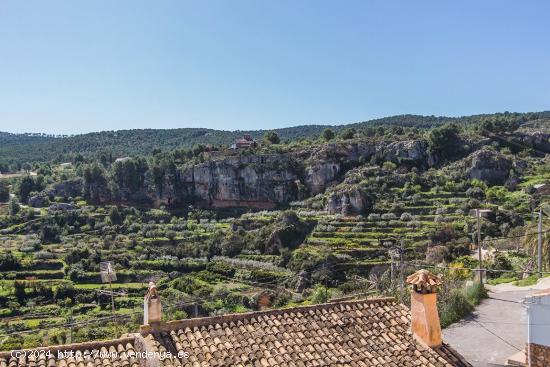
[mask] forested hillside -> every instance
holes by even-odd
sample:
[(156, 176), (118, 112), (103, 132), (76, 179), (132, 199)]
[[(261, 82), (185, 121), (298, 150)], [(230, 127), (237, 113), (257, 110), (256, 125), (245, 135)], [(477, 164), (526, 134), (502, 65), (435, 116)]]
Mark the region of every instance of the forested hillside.
[[(465, 316), (483, 296), (483, 288), (469, 286), (479, 262), (473, 255), (476, 221), (469, 213), (478, 207), (491, 211), (481, 221), (482, 245), (487, 251), (483, 263), (489, 282), (536, 282), (538, 274), (522, 280), (524, 274), (533, 273), (537, 239), (533, 211), (540, 207), (544, 212), (544, 233), (549, 234), (550, 139), (548, 113), (534, 114), (505, 114), (468, 117), (447, 122), (445, 118), (404, 116), (339, 127), (307, 126), (253, 134), (262, 143), (234, 149), (196, 144), (208, 139), (230, 142), (242, 133), (194, 129), (105, 132), (65, 138), (3, 135), (3, 157), (21, 163), (23, 170), (0, 178), (0, 336), (0, 350), (117, 337), (120, 333), (136, 331), (142, 320), (143, 296), (149, 281), (155, 281), (163, 300), (163, 312), (167, 320), (309, 304), (368, 295), (391, 295), (407, 303), (407, 289), (399, 289), (400, 282), (419, 267), (433, 269), (447, 280), (438, 297), (443, 327)], [(117, 273), (114, 300), (108, 297), (100, 275), (100, 262), (110, 261)], [(550, 270), (550, 251), (544, 251), (544, 270)], [(34, 162), (40, 158), (59, 162)], [(451, 266), (449, 272), (436, 267)], [(66, 327), (79, 322), (79, 328)]]
[[(0, 132), (0, 172), (19, 170), (24, 163), (43, 162), (54, 162), (59, 163), (73, 161), (80, 156), (87, 157), (108, 154), (114, 158), (135, 155), (147, 155), (158, 149), (165, 151), (181, 148), (191, 148), (201, 144), (214, 146), (229, 145), (244, 134), (251, 134), (254, 139), (261, 139), (268, 130), (244, 131), (225, 131), (197, 128), (182, 128), (180, 129), (158, 129), (107, 131), (71, 136), (49, 136), (42, 134), (12, 134)], [(410, 115), (401, 115), (345, 125), (305, 125), (275, 130), (282, 141), (317, 138), (327, 127), (337, 133), (349, 129), (364, 131), (369, 128), (388, 126), (413, 127), (423, 129), (434, 127), (449, 122), (468, 125), (481, 123), (484, 119), (501, 118), (522, 122), (546, 118), (550, 118), (550, 112), (520, 114), (514, 113), (469, 116), (457, 118)]]

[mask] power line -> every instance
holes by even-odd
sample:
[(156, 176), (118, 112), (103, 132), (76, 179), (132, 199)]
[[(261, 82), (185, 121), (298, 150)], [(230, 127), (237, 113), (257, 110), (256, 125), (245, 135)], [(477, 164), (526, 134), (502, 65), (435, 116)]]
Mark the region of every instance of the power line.
[(509, 322), (497, 320), (482, 320), (483, 323), (493, 324), (512, 325), (517, 325), (536, 326), (549, 326), (550, 328), (550, 323), (537, 323), (517, 322)]
[(490, 297), (490, 299), (498, 301), (506, 302), (511, 303), (519, 304), (523, 304), (523, 302), (519, 301), (510, 300), (498, 298)]
[(47, 327), (31, 329), (24, 330), (5, 334), (0, 334), (0, 337), (4, 337), (14, 335), (24, 334), (31, 333), (48, 330), (56, 328), (65, 327), (83, 326), (85, 325), (120, 319), (125, 319), (130, 317), (135, 314), (142, 313), (140, 312), (133, 312), (129, 314), (111, 316), (105, 317), (92, 320), (81, 321), (77, 322), (60, 324), (51, 325)]
[[(513, 270), (490, 269), (484, 268), (479, 268), (459, 267), (455, 267), (439, 265), (433, 265), (413, 263), (406, 263), (409, 265), (415, 267), (425, 267), (439, 269), (460, 270), (464, 270), (477, 271), (482, 270), (490, 272), (511, 273), (522, 273), (525, 271), (517, 270), (519, 271)], [(550, 272), (543, 272), (540, 274), (550, 274)], [(532, 272), (535, 273), (539, 273), (537, 272)]]
[[(109, 316), (92, 320), (88, 320), (76, 322), (51, 325), (46, 327), (30, 329), (3, 334), (0, 334), (0, 337), (5, 337), (15, 335), (25, 334), (49, 330), (62, 327), (66, 327), (83, 326), (91, 324), (108, 322), (109, 321), (129, 318), (134, 315), (141, 314), (143, 311), (137, 311), (122, 315)], [(215, 300), (212, 296), (207, 299), (202, 299), (202, 302), (198, 302), (197, 303), (198, 299), (181, 303), (164, 303), (165, 306), (176, 306), (181, 307), (195, 305), (203, 305), (211, 301)]]
[(510, 342), (506, 340), (497, 334), (486, 327), (486, 326), (479, 322), (475, 320), (472, 321), (474, 322), (491, 334), (496, 337), (503, 342), (509, 346), (517, 350), (517, 351), (521, 351), (523, 350), (519, 348), (514, 345)]
[[(481, 241), (484, 242), (488, 242), (492, 240), (511, 239), (515, 239), (529, 236), (533, 235), (537, 235), (539, 232), (537, 231), (538, 232), (526, 233), (522, 235), (513, 236), (505, 237), (501, 237), (487, 238)], [(539, 233), (546, 233), (550, 232), (550, 230), (544, 230), (546, 231), (542, 231)]]

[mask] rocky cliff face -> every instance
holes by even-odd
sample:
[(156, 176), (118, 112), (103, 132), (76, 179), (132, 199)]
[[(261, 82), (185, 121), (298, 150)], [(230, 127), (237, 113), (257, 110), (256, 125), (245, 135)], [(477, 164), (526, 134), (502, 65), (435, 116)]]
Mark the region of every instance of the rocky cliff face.
[(297, 183), (299, 170), (295, 160), (290, 157), (282, 155), (252, 155), (250, 156), (236, 156), (207, 162), (183, 169), (180, 176), (185, 194), (190, 199), (202, 205), (214, 207), (236, 206), (266, 208), (273, 207), (278, 203), (287, 203), (298, 198), (298, 188)]
[(345, 172), (357, 164), (367, 162), (375, 155), (380, 161), (407, 161), (418, 167), (425, 168), (433, 167), (437, 162), (437, 157), (429, 152), (427, 140), (407, 140), (387, 143), (382, 143), (374, 144), (366, 142), (343, 144), (328, 144), (321, 146), (310, 153), (306, 160), (305, 177), (305, 184), (313, 194), (324, 192), (327, 187), (338, 181)]
[[(187, 205), (216, 208), (227, 207), (273, 208), (280, 204), (285, 204), (324, 192), (342, 181), (346, 172), (359, 165), (367, 162), (374, 156), (383, 161), (407, 160), (421, 167), (431, 166), (434, 161), (429, 154), (427, 143), (422, 140), (410, 140), (385, 144), (364, 142), (323, 144), (292, 153), (280, 154), (234, 155), (215, 157), (203, 163), (179, 167), (174, 171), (167, 173), (161, 181), (153, 179), (150, 173), (144, 173), (139, 188), (119, 187), (111, 193), (114, 200), (125, 202), (139, 202), (157, 206), (181, 207)], [(330, 212), (364, 213), (371, 205), (365, 195), (358, 190), (339, 190), (329, 201), (327, 207)], [(94, 185), (83, 185), (88, 198), (95, 202), (108, 201), (110, 191), (105, 182), (94, 182)]]

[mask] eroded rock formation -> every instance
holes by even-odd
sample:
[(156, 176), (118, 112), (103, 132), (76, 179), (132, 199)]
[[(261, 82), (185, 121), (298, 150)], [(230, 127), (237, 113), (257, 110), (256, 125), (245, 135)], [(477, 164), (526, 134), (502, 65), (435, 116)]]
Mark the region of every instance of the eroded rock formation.
[(476, 178), (484, 181), (491, 185), (502, 185), (509, 176), (510, 170), (512, 167), (512, 162), (503, 155), (488, 147), (484, 147), (484, 148), (473, 153), (465, 159), (467, 165), (466, 174), (471, 178)]
[[(147, 171), (140, 171), (140, 177), (126, 184), (124, 179), (118, 181), (118, 187), (111, 187), (101, 177), (89, 182), (84, 180), (83, 191), (87, 198), (94, 202), (118, 201), (135, 203), (139, 202), (154, 206), (182, 207), (188, 205), (208, 208), (241, 207), (268, 209), (323, 193), (342, 182), (347, 172), (370, 161), (375, 155), (383, 161), (407, 162), (420, 167), (428, 167), (434, 164), (434, 159), (428, 151), (428, 143), (422, 139), (387, 143), (354, 142), (346, 143), (339, 142), (312, 146), (301, 150), (283, 154), (233, 154), (210, 157), (206, 162), (184, 165), (169, 169), (160, 178)], [(361, 189), (348, 187), (335, 193), (328, 199), (327, 208), (330, 212), (350, 213), (365, 213), (372, 204)]]

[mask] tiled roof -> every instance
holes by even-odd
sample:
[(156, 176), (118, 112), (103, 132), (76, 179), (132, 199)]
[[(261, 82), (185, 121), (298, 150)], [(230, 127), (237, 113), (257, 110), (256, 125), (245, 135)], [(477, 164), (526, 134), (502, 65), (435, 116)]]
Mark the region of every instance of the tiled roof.
[(457, 352), (445, 344), (434, 350), (420, 344), (410, 333), (410, 313), (406, 307), (389, 298), (380, 298), (371, 300), (351, 301), (286, 309), (174, 321), (162, 325), (154, 331), (146, 327), (141, 330), (149, 350), (161, 352), (169, 351), (174, 355), (185, 352), (189, 354), (188, 358), (175, 358), (162, 360), (162, 365), (205, 366), (377, 366), (385, 365), (391, 367), (425, 366), (438, 367), (472, 367)]
[[(97, 367), (101, 366), (130, 367), (141, 367), (202, 366), (369, 366), (407, 367), (418, 366), (443, 367), (472, 367), (457, 352), (445, 344), (435, 349), (423, 346), (410, 333), (410, 311), (389, 297), (357, 301), (348, 301), (303, 307), (173, 321), (162, 324), (154, 330), (149, 326), (142, 327), (142, 335), (137, 334), (114, 340), (92, 342), (41, 348), (25, 353), (20, 353), (21, 357), (14, 357), (11, 352), (0, 352), (0, 367)], [(143, 353), (152, 353), (169, 357), (144, 359)], [(178, 357), (186, 354), (187, 358)]]
[(0, 367), (89, 367), (102, 366), (125, 367), (139, 367), (139, 360), (135, 354), (134, 343), (134, 337), (112, 340), (82, 343), (57, 346), (18, 351), (4, 352), (0, 352)]

